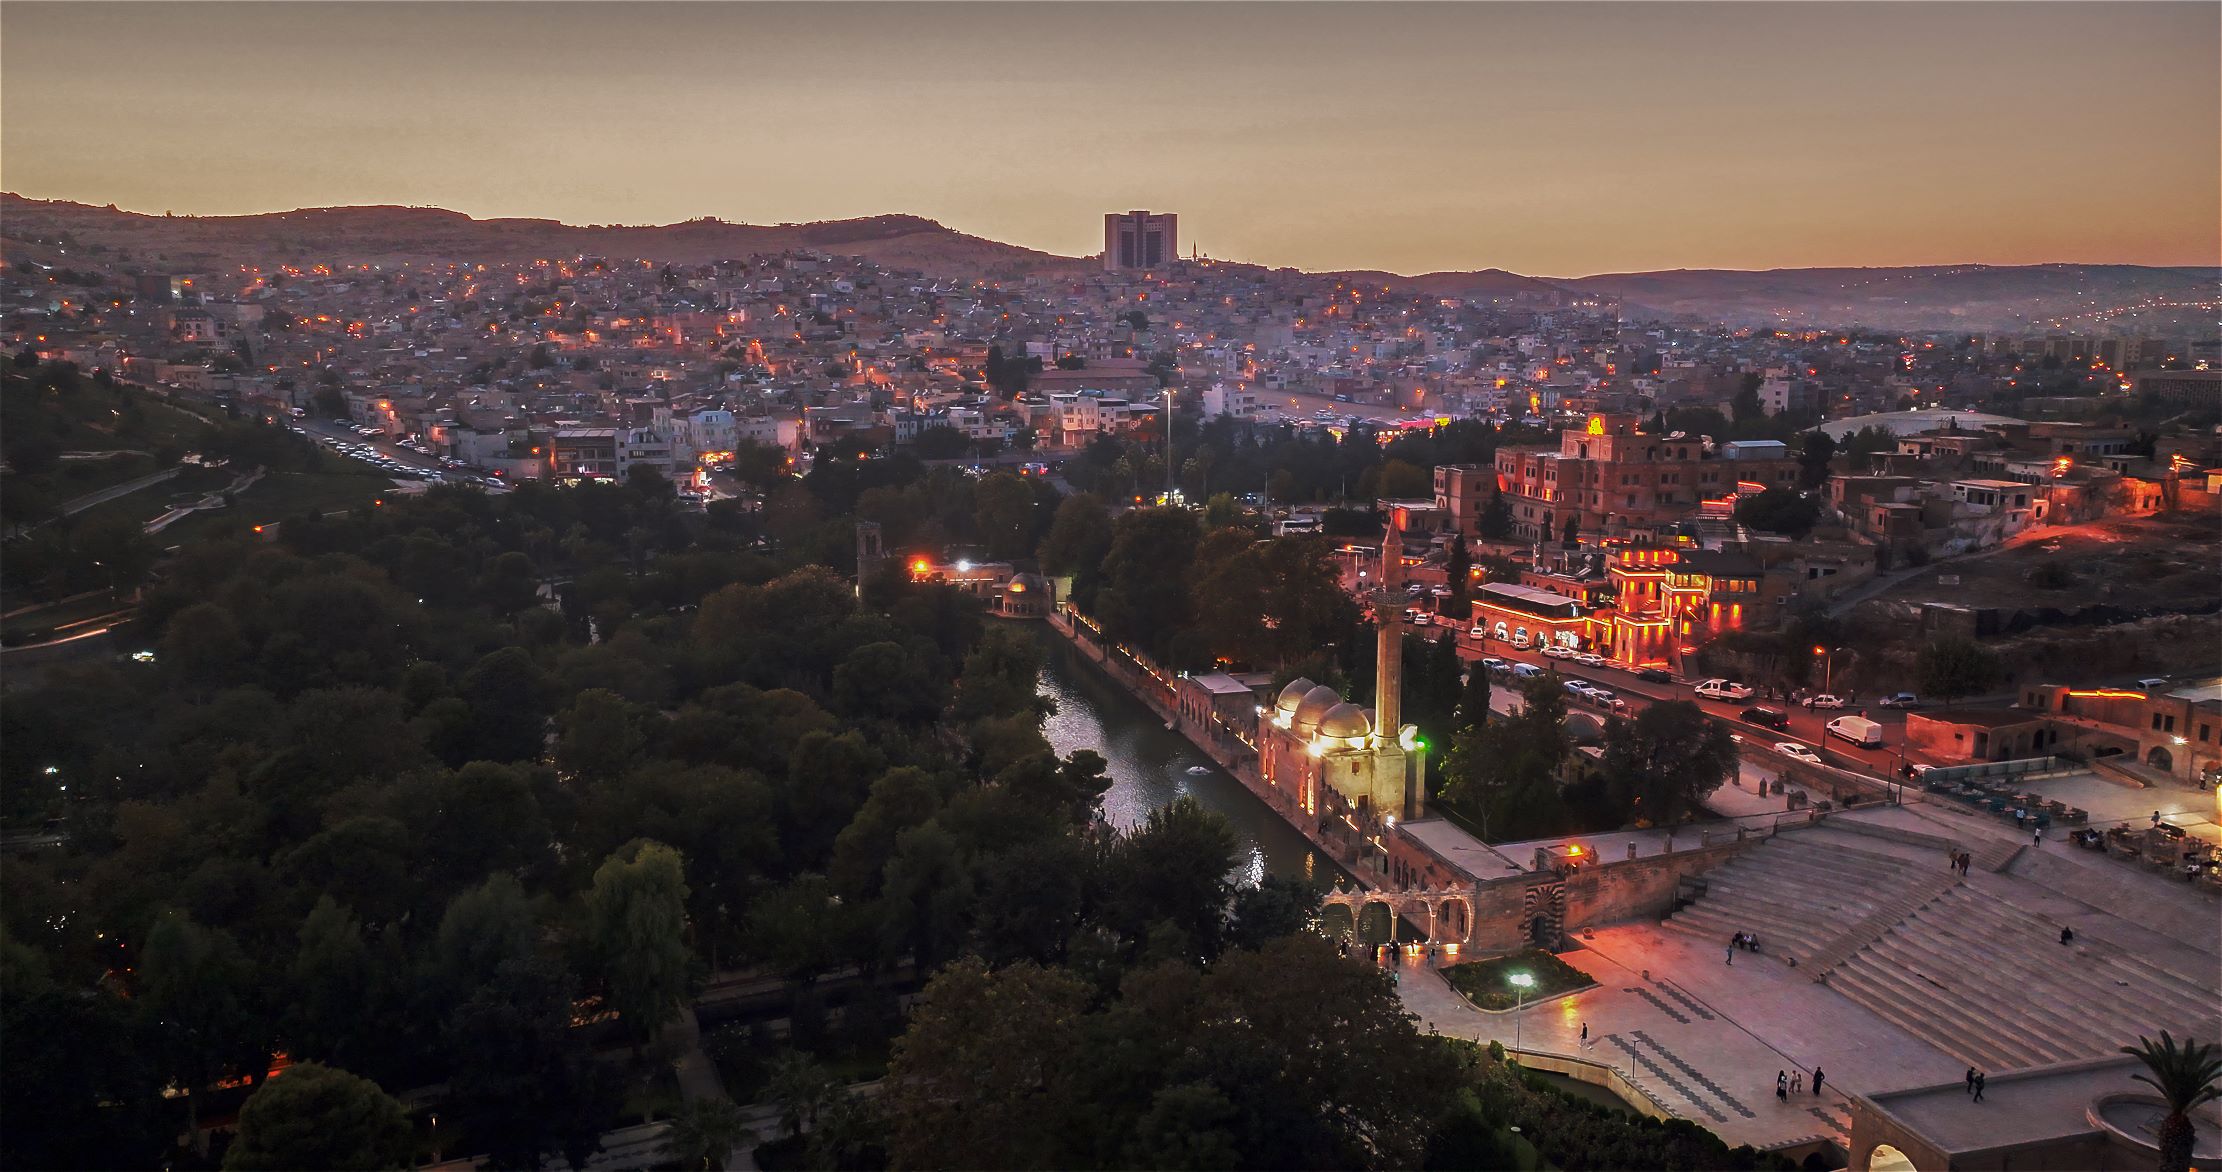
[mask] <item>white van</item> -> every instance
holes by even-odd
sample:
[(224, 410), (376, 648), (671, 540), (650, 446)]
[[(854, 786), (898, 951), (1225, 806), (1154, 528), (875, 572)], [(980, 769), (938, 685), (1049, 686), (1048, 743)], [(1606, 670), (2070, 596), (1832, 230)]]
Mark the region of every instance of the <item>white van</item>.
[(1828, 734), (1842, 739), (1862, 748), (1880, 747), (1883, 743), (1883, 726), (1872, 720), (1858, 716), (1843, 716), (1830, 721), (1825, 727)]

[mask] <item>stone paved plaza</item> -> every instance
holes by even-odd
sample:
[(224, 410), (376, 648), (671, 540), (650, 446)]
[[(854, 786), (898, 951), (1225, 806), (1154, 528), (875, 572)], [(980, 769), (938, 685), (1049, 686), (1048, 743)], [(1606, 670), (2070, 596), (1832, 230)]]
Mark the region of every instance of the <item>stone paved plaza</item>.
[[(2222, 1033), (2222, 916), (2214, 895), (2060, 842), (2035, 848), (1983, 819), (1919, 803), (1836, 815), (1816, 829), (1787, 831), (1712, 874), (1708, 894), (1667, 920), (1578, 929), (1565, 960), (1595, 977), (1599, 986), (1513, 1013), (1479, 1012), (1418, 959), (1405, 958), (1399, 992), (1425, 1027), (1447, 1034), (1612, 1066), (1668, 1112), (1704, 1125), (1731, 1143), (1777, 1148), (1822, 1137), (1844, 1145), (1851, 1118), (1839, 1090), (1869, 1093), (1958, 1081), (1971, 1063), (1990, 1073), (2095, 1055), (2162, 1025), (2211, 1039)], [(1943, 840), (2000, 868), (1958, 877), (1945, 868)], [(1725, 923), (1758, 931), (1768, 951), (1727, 956)], [(1774, 1095), (1777, 1070), (1801, 1073), (1809, 1089), (1785, 1104)], [(1809, 1090), (1816, 1066), (1828, 1073), (1824, 1095)], [(2062, 926), (2075, 929), (2071, 946), (2056, 940)]]

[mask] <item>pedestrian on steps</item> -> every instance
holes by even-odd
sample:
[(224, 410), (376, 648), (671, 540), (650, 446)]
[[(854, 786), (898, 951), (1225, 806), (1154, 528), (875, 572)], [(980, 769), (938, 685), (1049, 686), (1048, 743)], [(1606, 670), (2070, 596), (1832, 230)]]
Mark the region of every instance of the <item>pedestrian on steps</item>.
[(2060, 942), (2063, 946), (2071, 944), (2074, 937), (2072, 927), (2063, 926), (2060, 936)]
[(1777, 1090), (1778, 1101), (1786, 1101), (1788, 1092), (1787, 1072), (1778, 1069)]
[(1972, 1095), (1977, 1077), (1976, 1069), (1971, 1066), (1966, 1070), (1965, 1077), (1965, 1089), (1964, 1093)]
[[(1821, 1068), (1816, 1067), (1812, 1080), (1812, 1093), (1817, 1096), (1821, 1094), (1825, 1074)], [(1978, 1098), (1980, 1095), (1981, 1079), (1979, 1075), (1977, 1084), (1978, 1090)]]
[(1987, 1073), (1978, 1072), (1975, 1077), (1973, 1087), (1973, 1102), (1984, 1102), (1984, 1090), (1987, 1079)]
[(1795, 1071), (1791, 1072), (1790, 1092), (1794, 1094), (1802, 1091), (1802, 1071)]

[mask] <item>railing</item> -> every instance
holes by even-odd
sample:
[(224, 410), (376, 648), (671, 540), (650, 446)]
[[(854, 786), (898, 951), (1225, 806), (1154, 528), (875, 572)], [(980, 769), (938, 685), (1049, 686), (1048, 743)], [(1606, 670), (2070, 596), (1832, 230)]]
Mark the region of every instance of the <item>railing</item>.
[(1925, 784), (1931, 782), (1946, 782), (2011, 776), (2052, 771), (2060, 768), (2059, 758), (2047, 757), (1989, 762), (1981, 762), (1958, 766), (1934, 766), (1922, 772), (1921, 779)]

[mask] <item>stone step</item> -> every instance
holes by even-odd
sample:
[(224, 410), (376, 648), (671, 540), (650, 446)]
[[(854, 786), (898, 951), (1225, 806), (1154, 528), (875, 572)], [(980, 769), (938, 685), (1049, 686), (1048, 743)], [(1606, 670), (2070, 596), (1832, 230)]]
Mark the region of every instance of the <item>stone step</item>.
[(2212, 1025), (2217, 1015), (2216, 994), (2137, 958), (2113, 952), (2109, 946), (2087, 942), (2069, 947), (2075, 963), (2062, 964), (2057, 953), (2058, 925), (2034, 914), (1996, 901), (1977, 899), (1960, 911), (1965, 930), (1979, 934), (1989, 948), (2017, 948), (2030, 955), (2046, 957), (2042, 967), (2060, 984), (2080, 990), (2094, 1008), (2143, 1009), (2153, 1012), (2120, 1015), (2125, 1027), (2133, 1017), (2169, 1019)]
[(1931, 1017), (1918, 1011), (1921, 1002), (1892, 987), (1891, 973), (1875, 970), (1856, 960), (1837, 969), (1829, 985), (1851, 1000), (1912, 1035), (1953, 1055), (1956, 1059), (1986, 1069), (2011, 1069), (2025, 1064), (2019, 1053), (2000, 1048), (1992, 1037), (1970, 1023)]
[(1930, 876), (1911, 890), (1889, 901), (1870, 915), (1852, 925), (1816, 952), (1810, 962), (1812, 970), (1808, 975), (1815, 981), (1824, 981), (1828, 971), (1883, 935), (1957, 884), (1958, 877), (1947, 873)]
[[(1909, 975), (1908, 988), (1931, 990), (1929, 997), (1959, 1007), (1966, 1020), (1984, 1023), (2003, 1037), (2017, 1039), (2050, 1061), (2103, 1054), (2104, 1048), (2079, 1029), (2065, 1027), (2018, 999), (2030, 986), (2005, 974), (2013, 969), (1997, 956), (1989, 958), (2000, 967), (1986, 969), (1943, 943), (1931, 932), (1916, 930), (1895, 934), (1877, 943), (1872, 953), (1875, 959)], [(1940, 993), (1927, 981), (1914, 982), (1924, 976), (1945, 988)]]

